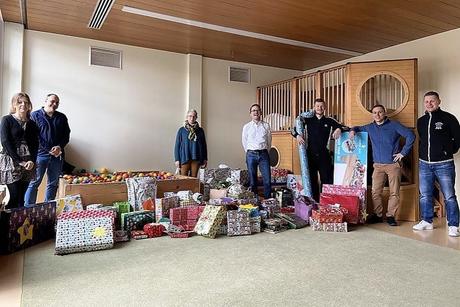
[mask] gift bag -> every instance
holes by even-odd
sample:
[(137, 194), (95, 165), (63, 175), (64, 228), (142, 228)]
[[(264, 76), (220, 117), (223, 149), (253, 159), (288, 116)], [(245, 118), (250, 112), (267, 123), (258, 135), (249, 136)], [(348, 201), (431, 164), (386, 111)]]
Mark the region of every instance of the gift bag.
[(157, 188), (156, 179), (149, 177), (137, 177), (133, 178), (127, 178), (126, 180), (128, 195), (128, 201), (135, 212), (136, 211), (143, 210), (142, 206), (143, 202), (149, 198), (155, 199), (156, 197)]

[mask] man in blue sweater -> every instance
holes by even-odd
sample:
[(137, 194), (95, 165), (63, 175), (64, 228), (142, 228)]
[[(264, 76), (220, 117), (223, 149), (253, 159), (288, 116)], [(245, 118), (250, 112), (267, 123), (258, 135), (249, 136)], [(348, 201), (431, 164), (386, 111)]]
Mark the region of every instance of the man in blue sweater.
[(37, 125), (40, 131), (39, 138), (39, 147), (36, 165), (36, 178), (30, 182), (25, 195), (25, 206), (29, 206), (36, 203), (37, 194), (37, 190), (43, 178), (45, 172), (47, 172), (47, 178), (48, 178), (45, 195), (45, 201), (49, 201), (55, 199), (63, 164), (64, 154), (64, 148), (68, 143), (70, 139), (70, 130), (67, 118), (63, 113), (57, 111), (60, 102), (59, 97), (55, 94), (48, 94), (44, 106), (44, 107), (31, 113), (31, 118)]
[[(383, 105), (378, 104), (371, 109), (373, 122), (369, 124), (362, 126), (353, 127), (350, 133), (350, 139), (353, 139), (356, 132), (364, 131), (368, 133), (372, 143), (373, 165), (374, 171), (372, 177), (372, 196), (374, 213), (368, 217), (368, 223), (378, 223), (383, 221), (383, 214), (382, 195), (387, 175), (388, 177), (390, 194), (386, 216), (387, 223), (391, 226), (398, 226), (394, 216), (399, 208), (399, 196), (401, 177), (401, 161), (410, 151), (413, 145), (415, 138), (414, 133), (409, 129), (398, 122), (389, 120), (386, 116), (386, 111)], [(405, 137), (405, 146), (400, 151), (400, 137)]]

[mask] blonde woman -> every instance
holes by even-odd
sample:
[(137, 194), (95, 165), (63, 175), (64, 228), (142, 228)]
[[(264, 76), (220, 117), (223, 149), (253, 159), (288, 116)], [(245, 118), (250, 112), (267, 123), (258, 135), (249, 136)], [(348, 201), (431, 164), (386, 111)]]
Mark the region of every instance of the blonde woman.
[(6, 208), (14, 208), (24, 206), (24, 195), (30, 181), (34, 176), (35, 173), (34, 168), (37, 155), (39, 139), (39, 132), (35, 123), (30, 120), (30, 113), (32, 109), (32, 105), (29, 96), (25, 93), (19, 93), (13, 96), (11, 103), (10, 114), (3, 117), (1, 121), (1, 126), (0, 130), (2, 150), (0, 153), (0, 184), (7, 185), (9, 192), (10, 198)]
[(198, 171), (200, 167), (205, 168), (207, 165), (207, 148), (204, 130), (199, 125), (197, 121), (197, 111), (192, 109), (187, 112), (185, 124), (179, 129), (177, 133), (174, 153), (175, 155), (175, 164), (177, 168), (180, 168), (180, 174), (188, 176), (197, 177)]

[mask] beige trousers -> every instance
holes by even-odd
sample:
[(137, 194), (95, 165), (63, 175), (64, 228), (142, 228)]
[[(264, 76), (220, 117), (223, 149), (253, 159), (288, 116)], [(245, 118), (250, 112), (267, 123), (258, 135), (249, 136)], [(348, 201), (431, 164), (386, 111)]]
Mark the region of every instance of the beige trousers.
[(196, 160), (191, 160), (185, 163), (180, 166), (180, 174), (186, 176), (197, 177), (198, 171), (200, 166), (200, 162)]
[(373, 163), (374, 171), (372, 177), (372, 196), (374, 213), (378, 216), (382, 216), (383, 212), (382, 195), (384, 186), (386, 181), (386, 177), (388, 177), (389, 187), (390, 193), (388, 201), (388, 207), (386, 215), (387, 217), (391, 216), (394, 217), (396, 213), (399, 208), (399, 204), (400, 196), (399, 197), (401, 178), (401, 167), (399, 163), (385, 164)]

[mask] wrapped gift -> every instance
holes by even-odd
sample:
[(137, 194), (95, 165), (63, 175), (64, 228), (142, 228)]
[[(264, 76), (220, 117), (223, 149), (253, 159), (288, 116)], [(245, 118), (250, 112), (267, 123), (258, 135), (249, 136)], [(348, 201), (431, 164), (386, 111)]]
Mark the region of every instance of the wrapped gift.
[(251, 233), (260, 233), (261, 231), (261, 217), (259, 216), (255, 216), (257, 217), (250, 217)]
[(277, 183), (277, 184), (281, 183), (285, 183), (287, 182), (287, 178), (289, 171), (290, 170), (280, 168), (272, 167), (271, 170), (271, 178), (273, 183)]
[(264, 219), (263, 223), (264, 225), (264, 232), (273, 233), (275, 234), (276, 233), (283, 231), (287, 229), (287, 222), (279, 218), (271, 218), (267, 219)]
[(344, 208), (348, 211), (344, 215), (344, 221), (350, 224), (356, 224), (359, 222), (360, 208), (360, 202), (358, 196), (350, 195), (338, 195), (325, 193), (321, 193), (320, 198), (320, 205), (326, 205), (339, 204), (341, 208)]
[(204, 209), (194, 229), (197, 234), (207, 237), (211, 238), (215, 238), (219, 229), (225, 214), (225, 208), (222, 206), (217, 206), (207, 205)]
[(128, 197), (128, 201), (132, 207), (134, 211), (143, 210), (142, 206), (143, 202), (149, 198), (155, 199), (156, 197), (157, 188), (156, 179), (149, 177), (136, 177), (132, 178), (127, 178), (126, 181)]
[(293, 204), (293, 194), (291, 190), (285, 188), (281, 188), (275, 191), (275, 197), (279, 203), (281, 207), (292, 206)]
[(81, 210), (83, 210), (82, 201), (80, 194), (75, 194), (77, 195), (69, 195), (62, 198), (56, 200), (56, 214), (57, 216), (64, 212), (71, 212)]
[(85, 209), (88, 210), (97, 210), (105, 206), (102, 204), (90, 204), (88, 205), (87, 205)]
[(217, 233), (219, 235), (227, 235), (227, 219), (226, 214), (222, 220), (221, 224)]
[(238, 183), (244, 186), (247, 186), (249, 183), (249, 175), (248, 170), (234, 169), (232, 169), (230, 175), (231, 181), (234, 182)]
[(303, 187), (301, 175), (297, 175), (289, 174), (287, 176), (287, 188), (293, 192), (294, 199), (295, 197), (296, 199), (299, 195), (303, 195)]
[(258, 206), (255, 206), (251, 204), (245, 204), (247, 205), (242, 205), (238, 206), (238, 211), (245, 211), (249, 213), (249, 217), (255, 217), (260, 215)]
[(144, 225), (148, 223), (153, 223), (155, 220), (155, 213), (152, 211), (134, 211), (136, 212), (131, 212), (122, 214), (121, 219), (121, 226), (122, 230), (130, 231), (135, 230), (143, 230)]
[(143, 209), (143, 210), (154, 211), (155, 211), (155, 203), (154, 199), (150, 198), (149, 198), (145, 200), (142, 205)]
[(52, 201), (47, 203), (40, 203), (30, 207), (23, 207), (11, 209), (7, 209), (4, 211), (0, 211), (0, 253), (4, 254), (9, 253), (32, 246), (39, 243), (50, 239), (54, 237), (55, 233), (54, 229), (56, 216), (56, 202)]
[(308, 222), (311, 215), (312, 210), (317, 208), (317, 204), (312, 198), (305, 196), (299, 195), (294, 201), (294, 211), (297, 216), (304, 220)]
[(282, 219), (287, 222), (289, 228), (294, 229), (299, 229), (308, 226), (308, 222), (297, 216), (298, 215), (292, 214), (276, 213), (275, 216)]
[(125, 242), (130, 241), (129, 234), (127, 231), (120, 230), (116, 230), (115, 232), (114, 230), (114, 242), (116, 243), (121, 242)]
[(268, 199), (266, 199), (261, 202), (261, 206), (263, 210), (267, 212), (268, 219), (274, 216), (274, 214), (279, 212), (280, 211), (280, 207), (278, 202), (276, 199), (272, 198)]
[(179, 207), (179, 200), (178, 196), (167, 196), (169, 197), (157, 198), (155, 201), (155, 217), (158, 222), (162, 217), (169, 217), (169, 212), (171, 208), (174, 208)]
[(158, 237), (162, 236), (163, 231), (165, 231), (165, 227), (161, 224), (157, 223), (149, 223), (144, 225), (143, 230), (148, 236), (150, 238)]
[(346, 222), (338, 223), (322, 223), (317, 220), (310, 218), (310, 225), (313, 231), (335, 232), (347, 232), (348, 230), (347, 224)]
[(249, 216), (249, 212), (245, 211), (240, 211), (232, 210), (227, 212), (227, 235), (230, 236), (251, 235), (251, 226)]
[(348, 211), (344, 208), (339, 207), (341, 206), (337, 206), (327, 205), (329, 206), (320, 205), (319, 209), (317, 210), (313, 210), (312, 213), (311, 218), (320, 222), (321, 223), (342, 223), (344, 220), (344, 216), (347, 212)]
[(209, 199), (218, 199), (227, 197), (228, 189), (210, 189)]
[(227, 180), (229, 178), (231, 178), (231, 169), (229, 168), (215, 168), (213, 169), (206, 169), (204, 170), (203, 179), (202, 183), (208, 184), (212, 187), (210, 188), (214, 188), (220, 183), (218, 182), (223, 182)]
[(112, 211), (98, 210), (89, 210), (84, 211), (79, 211), (63, 213), (57, 218), (57, 227), (55, 253), (60, 255), (78, 252), (91, 251), (106, 249), (112, 248), (114, 243), (113, 229), (115, 215)]
[(367, 217), (366, 190), (365, 188), (347, 186), (324, 184), (322, 187), (322, 192), (325, 193), (339, 195), (353, 195), (359, 197), (359, 223), (364, 223)]
[(258, 201), (257, 198), (253, 197), (249, 197), (251, 198), (246, 198), (238, 199), (234, 200), (239, 204), (237, 205), (246, 205), (251, 204), (256, 206), (258, 205)]
[(172, 238), (188, 238), (194, 235), (196, 233), (193, 231), (184, 231), (180, 232), (167, 232), (168, 235)]
[(131, 238), (135, 239), (136, 240), (146, 239), (150, 237), (142, 230), (133, 230), (131, 231), (130, 232)]
[(288, 207), (284, 207), (280, 208), (280, 212), (283, 213), (287, 214), (288, 213), (295, 213), (295, 208), (294, 206), (290, 206)]

